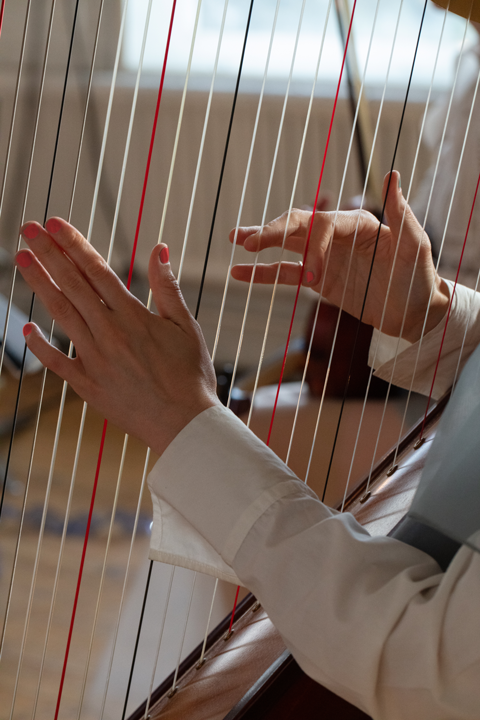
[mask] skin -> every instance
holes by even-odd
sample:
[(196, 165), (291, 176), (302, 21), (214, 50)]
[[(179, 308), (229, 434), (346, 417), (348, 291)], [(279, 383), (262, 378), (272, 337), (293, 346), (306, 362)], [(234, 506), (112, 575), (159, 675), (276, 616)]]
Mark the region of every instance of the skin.
[[(25, 224), (21, 231), (29, 249), (18, 252), (15, 261), (23, 277), (74, 343), (75, 357), (69, 358), (47, 342), (36, 324), (29, 323), (23, 328), (27, 345), (45, 366), (65, 379), (81, 397), (124, 431), (141, 439), (160, 455), (181, 430), (200, 412), (217, 404), (215, 373), (199, 326), (188, 311), (170, 266), (164, 244), (157, 245), (152, 252), (149, 265), (149, 279), (158, 315), (151, 312), (128, 291), (102, 258), (70, 224), (59, 218), (51, 218), (44, 229), (35, 221)], [(384, 330), (396, 335), (404, 307), (409, 269), (421, 242), (420, 259), (408, 315), (408, 339), (417, 340), (432, 281), (435, 287), (429, 328), (440, 322), (448, 306), (448, 295), (442, 281), (435, 277), (428, 240), (408, 208), (396, 267), (401, 276), (393, 283)], [(346, 212), (340, 214), (333, 234), (333, 213), (316, 213), (311, 243), (305, 269), (314, 275), (309, 287), (319, 290), (329, 242), (332, 247), (324, 294), (332, 302), (340, 301), (358, 214)], [(388, 276), (391, 268), (405, 202), (395, 179), (394, 190), (390, 189), (387, 207), (391, 225), (382, 227), (365, 319), (378, 327)], [(362, 298), (378, 223), (369, 213), (362, 213), (349, 279), (345, 308), (355, 314)], [(285, 215), (271, 223), (260, 233), (258, 228), (241, 228), (238, 242), (252, 253), (261, 248), (281, 245), (286, 219)], [(293, 211), (287, 239), (287, 248), (303, 253), (310, 212)], [(302, 269), (297, 263), (282, 263), (280, 282), (297, 284)], [(273, 283), (277, 266), (259, 265), (255, 282)], [(241, 280), (249, 280), (252, 265), (233, 267), (232, 275)]]
[(161, 263), (160, 254), (167, 245), (159, 244), (152, 252), (149, 265), (149, 278), (158, 315), (151, 312), (129, 292), (97, 252), (91, 247), (77, 230), (59, 217), (47, 222), (45, 230), (38, 223), (27, 223), (21, 231), (30, 249), (17, 253), (17, 266), (27, 282), (74, 343), (76, 358), (69, 358), (48, 343), (37, 326), (31, 322), (25, 328), (27, 345), (45, 366), (65, 379), (81, 397), (126, 432), (140, 438), (160, 455), (175, 437), (197, 414), (219, 402), (216, 395), (216, 378), (200, 328), (187, 309), (169, 263)]
[[(398, 250), (382, 331), (394, 337), (400, 335), (405, 309), (406, 313), (403, 337), (414, 343), (420, 338), (431, 289), (433, 284), (432, 300), (426, 327), (427, 332), (437, 325), (446, 313), (450, 301), (447, 286), (436, 274), (431, 255), (430, 242), (405, 201), (399, 185), (399, 174), (394, 170), (388, 192), (386, 211), (388, 225), (381, 226), (373, 272), (362, 321), (379, 329), (397, 246)], [(316, 213), (307, 254), (302, 263), (281, 262), (279, 283), (298, 286), (301, 276), (303, 284), (320, 293), (334, 305), (341, 306), (347, 272), (348, 279), (343, 308), (356, 317), (360, 316), (372, 260), (379, 224), (378, 220), (368, 212), (355, 210), (350, 212), (339, 212), (335, 223), (335, 213)], [(287, 221), (287, 212), (264, 227), (247, 227), (238, 229), (237, 243), (249, 252), (255, 253), (266, 248), (282, 247)], [(285, 241), (285, 249), (304, 255), (312, 213), (301, 210), (292, 210)], [(255, 269), (254, 283), (272, 284), (276, 278), (278, 263), (268, 264), (259, 263)], [(252, 275), (253, 263), (236, 265), (232, 269), (232, 277), (248, 283)], [(416, 256), (420, 244), (420, 248), (411, 297), (407, 305), (407, 297)], [(385, 196), (389, 175), (384, 178), (383, 192)], [(353, 245), (354, 249), (350, 271), (348, 269)], [(235, 230), (230, 232), (230, 241), (234, 242)], [(326, 270), (327, 252), (331, 246), (330, 256)], [(326, 278), (322, 290), (323, 274)], [(401, 230), (404, 213), (405, 219)]]

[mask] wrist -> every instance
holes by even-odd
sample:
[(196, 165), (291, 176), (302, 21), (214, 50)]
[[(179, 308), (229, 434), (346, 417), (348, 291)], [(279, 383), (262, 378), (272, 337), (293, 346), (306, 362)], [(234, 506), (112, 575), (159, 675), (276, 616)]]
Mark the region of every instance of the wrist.
[(170, 444), (187, 426), (193, 420), (204, 411), (216, 405), (222, 405), (217, 397), (208, 395), (187, 406), (178, 404), (162, 417), (157, 417), (155, 422), (151, 425), (150, 430), (146, 432), (143, 438), (151, 449), (160, 457)]
[[(422, 335), (422, 330), (425, 335), (439, 325), (445, 317), (450, 303), (450, 295), (449, 288), (446, 282), (437, 275), (435, 282), (435, 287), (428, 310), (426, 322), (423, 313), (418, 321), (411, 324), (410, 328), (405, 328), (404, 336), (410, 343), (415, 343), (419, 341)], [(416, 313), (417, 318), (420, 315)]]

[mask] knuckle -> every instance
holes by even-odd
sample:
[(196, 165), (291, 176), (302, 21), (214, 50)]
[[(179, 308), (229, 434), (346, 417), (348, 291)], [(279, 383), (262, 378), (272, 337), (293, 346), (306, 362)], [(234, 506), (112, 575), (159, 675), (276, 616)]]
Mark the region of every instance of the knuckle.
[(76, 231), (69, 230), (71, 231), (67, 231), (63, 234), (62, 241), (62, 245), (65, 250), (70, 251), (76, 248), (80, 244), (78, 234)]
[(98, 257), (91, 260), (86, 263), (85, 268), (85, 273), (88, 278), (97, 281), (103, 281), (109, 276), (111, 272), (109, 267), (106, 262), (102, 258)]
[(77, 271), (67, 271), (62, 278), (62, 288), (66, 291), (72, 293), (78, 292), (82, 288), (83, 282), (82, 278)]
[(49, 309), (53, 317), (56, 319), (64, 318), (69, 315), (70, 311), (71, 305), (65, 296), (60, 294), (52, 300), (50, 304)]

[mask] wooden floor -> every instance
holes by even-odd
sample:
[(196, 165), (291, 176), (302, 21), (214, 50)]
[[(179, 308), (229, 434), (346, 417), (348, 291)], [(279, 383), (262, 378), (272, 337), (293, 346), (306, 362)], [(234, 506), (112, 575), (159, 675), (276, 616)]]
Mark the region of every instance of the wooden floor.
[[(72, 474), (83, 403), (72, 391), (68, 391), (54, 468), (51, 461), (62, 383), (48, 374), (31, 472), (29, 466), (33, 443), (38, 394), (42, 373), (26, 378), (19, 414), (21, 421), (13, 442), (0, 533), (0, 601), (1, 619), (7, 613), (6, 634), (0, 666), (0, 720), (36, 718), (45, 720), (53, 718), (59, 687), (103, 423), (103, 419), (89, 408), (74, 483)], [(113, 530), (105, 568), (104, 561), (124, 439), (124, 435), (114, 426), (108, 428), (101, 470), (63, 694), (60, 718), (101, 718), (105, 682), (109, 675), (113, 649), (113, 661), (104, 717), (117, 720), (121, 717), (148, 566), (151, 502), (147, 488), (140, 494), (146, 451), (140, 442), (129, 439)], [(159, 635), (159, 630), (171, 569), (156, 562), (129, 705), (131, 711), (148, 695)], [(175, 625), (183, 627), (187, 610), (186, 606), (193, 580), (190, 571), (177, 570), (168, 609), (169, 628), (165, 636), (156, 676), (158, 681), (171, 671), (179, 653), (178, 634), (173, 633)], [(213, 587), (213, 578), (198, 578), (195, 587), (196, 602), (187, 630), (183, 656), (200, 640), (198, 627), (205, 628)], [(2, 432), (0, 459), (4, 465), (8, 456), (9, 428), (17, 381), (5, 375), (0, 397)], [(222, 587), (212, 621), (217, 623), (231, 605), (234, 588)], [(70, 516), (63, 550), (62, 534), (69, 493), (73, 486)], [(131, 535), (138, 508), (138, 529), (131, 549)], [(18, 552), (16, 550), (24, 504), (23, 524)], [(46, 516), (42, 519), (46, 495), (50, 492)], [(12, 594), (8, 604), (10, 584), (13, 577)], [(116, 628), (122, 603), (122, 620)], [(95, 608), (98, 602), (98, 617), (95, 622)]]

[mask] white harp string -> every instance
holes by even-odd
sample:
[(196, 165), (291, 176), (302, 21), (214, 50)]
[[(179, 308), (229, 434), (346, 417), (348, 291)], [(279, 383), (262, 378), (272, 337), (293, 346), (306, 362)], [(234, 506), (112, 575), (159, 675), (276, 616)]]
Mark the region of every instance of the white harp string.
[[(49, 472), (35, 560), (23, 634), (13, 697), (11, 717), (14, 711), (18, 681), (22, 665), (26, 639), (29, 625), (33, 600), (37, 579), (38, 568), (50, 495), (64, 409), (67, 385), (63, 383), (62, 393)], [(74, 199), (86, 124), (86, 118), (88, 110), (97, 48), (104, 4), (104, 0), (101, 0), (99, 11), (86, 96), (82, 125), (78, 147), (68, 217), (70, 221)], [(37, 414), (30, 460), (30, 467), (32, 466), (41, 415), (47, 369), (43, 369), (42, 387)], [(7, 613), (10, 607), (14, 573), (17, 566), (17, 557), (20, 545), (18, 541), (14, 560), (14, 564), (7, 602)], [(56, 584), (53, 592), (52, 603), (49, 618), (51, 618), (56, 594)], [(43, 670), (43, 666), (48, 638), (47, 632), (43, 654), (41, 667)], [(51, 342), (53, 337), (54, 321), (52, 321), (48, 340)], [(37, 687), (35, 706), (38, 699), (39, 687)], [(3, 635), (4, 635), (7, 618), (6, 614), (4, 625)], [(70, 344), (69, 357), (72, 353), (72, 345)], [(61, 564), (61, 555), (59, 559), (58, 568)], [(67, 519), (65, 519), (64, 528), (65, 532)], [(82, 439), (79, 435), (79, 447)], [(38, 680), (41, 681), (41, 672)], [(23, 522), (19, 534), (19, 540), (22, 527)]]
[[(427, 117), (442, 41), (448, 11), (445, 10), (439, 41), (423, 116), (406, 199), (406, 203), (408, 204), (412, 190)], [(342, 505), (343, 509), (347, 496), (362, 427), (376, 359), (377, 347), (375, 349), (372, 365), (370, 370), (358, 428), (349, 469), (346, 481)], [(390, 381), (388, 388), (374, 452), (372, 456), (372, 462), (369, 475), (369, 482), (371, 477), (374, 459), (376, 455), (383, 424), (391, 386)], [(396, 259), (399, 247), (398, 242), (396, 249), (380, 323), (380, 331), (383, 326), (387, 302), (395, 269)], [(407, 310), (418, 258), (419, 246), (411, 274), (411, 280), (406, 305)], [(399, 235), (399, 242), (403, 231), (406, 207), (402, 217)], [(398, 339), (402, 337), (406, 315), (405, 310)], [(399, 343), (396, 344), (395, 363), (398, 353)], [(405, 407), (408, 408), (408, 399)], [(463, 53), (463, 43), (461, 51)]]
[[(23, 225), (25, 218), (26, 207), (29, 194), (38, 130), (46, 77), (47, 63), (49, 55), (53, 23), (56, 5), (57, 0), (52, 0), (50, 15), (48, 25), (47, 39), (41, 73), (41, 79), (39, 92), (35, 114), (34, 128), (29, 156), (29, 163), (27, 173), (27, 179), (22, 203), (21, 218), (20, 225)], [(14, 265), (12, 275), (5, 319), (3, 336), (6, 340), (13, 301), (13, 297), (17, 272), (16, 264)], [(2, 371), (6, 342), (3, 342), (0, 349), (0, 375)], [(21, 235), (19, 235), (16, 248), (16, 252), (21, 248)]]
[[(346, 289), (354, 254), (360, 218), (359, 212), (349, 259), (342, 297), (340, 304), (325, 378), (319, 405), (307, 467), (304, 480), (307, 484), (311, 467), (313, 455), (326, 393), (327, 384), (329, 379), (339, 329), (340, 321), (346, 293)], [(402, 0), (398, 12), (392, 44), (378, 115), (372, 143), (367, 171), (363, 186), (360, 210), (363, 206), (365, 199), (369, 175), (371, 170), (378, 133), (382, 116), (393, 56), (403, 4)], [(318, 316), (319, 310), (326, 278), (329, 270), (330, 247), (326, 257), (324, 271), (316, 309), (315, 320)], [(341, 194), (338, 201), (333, 224), (333, 233), (335, 228), (341, 201)], [(315, 328), (314, 324), (310, 340), (309, 351), (311, 350)], [(350, 153), (353, 140), (353, 132), (352, 132), (349, 151)], [(360, 99), (357, 104), (357, 110), (359, 110)], [(364, 72), (366, 75), (368, 59)], [(345, 167), (344, 180), (346, 176), (346, 168)], [(291, 441), (294, 437), (292, 432)], [(358, 119), (358, 113), (355, 119)]]
[[(373, 39), (375, 31), (380, 0), (377, 0), (373, 22), (359, 94), (345, 163), (333, 225), (335, 229), (338, 214), (343, 196), (344, 187), (354, 141), (365, 84), (366, 75), (368, 67)], [(309, 341), (293, 422), (285, 461), (288, 465), (299, 413), (302, 395), (308, 369), (314, 337), (314, 330), (316, 326), (319, 313), (329, 256), (328, 255), (324, 277), (316, 306), (312, 330)], [(312, 454), (315, 441), (322, 407), (329, 376), (338, 329), (339, 321), (337, 321), (327, 370), (317, 417), (317, 423), (312, 441)], [(362, 193), (361, 208), (363, 205), (373, 159), (379, 122), (378, 120), (375, 134), (372, 140), (372, 146)], [(307, 483), (311, 460), (310, 456), (305, 479)], [(380, 120), (383, 104), (383, 97), (379, 113)]]
[[(128, 437), (125, 436), (115, 492), (112, 511), (102, 569), (98, 595), (97, 595), (93, 622), (91, 630), (86, 663), (83, 672), (77, 718), (79, 720), (82, 713), (94, 638), (97, 630), (98, 615), (102, 596), (114, 521), (123, 470)], [(134, 543), (139, 519), (140, 505), (144, 488), (149, 459), (149, 452), (147, 452), (143, 473), (141, 487), (135, 516), (134, 529), (131, 537), (129, 554), (123, 584), (119, 609), (114, 627), (114, 636), (113, 641), (109, 648), (108, 678), (105, 684), (104, 693), (102, 701), (101, 717), (104, 716), (114, 657), (117, 647), (117, 640), (126, 594), (127, 580), (130, 570)], [(225, 2), (220, 35), (206, 113), (194, 181), (184, 240), (182, 248), (178, 277), (180, 281), (184, 266), (184, 262), (193, 214), (193, 208), (203, 155), (205, 137), (208, 124), (220, 49), (222, 42), (224, 25), (228, 4)], [(108, 253), (107, 261), (110, 265), (114, 246), (116, 231), (120, 210), (120, 204), (126, 172), (126, 168), (138, 94), (144, 54), (148, 23), (146, 23), (141, 54), (127, 136), (115, 211)], [(67, 504), (67, 510), (63, 527), (61, 546), (54, 584), (54, 591), (50, 607), (47, 628), (47, 640), (49, 635), (58, 586), (58, 580), (63, 558), (63, 550), (66, 539), (66, 534), (72, 499), (73, 489), (77, 472), (85, 419), (86, 405), (84, 405), (77, 442), (74, 465)], [(119, 37), (112, 83), (108, 104), (105, 126), (97, 172), (87, 236), (90, 242), (92, 236), (95, 212), (98, 200), (101, 176), (104, 163), (108, 129), (110, 124), (113, 96), (117, 73), (121, 46), (121, 41)], [(188, 79), (188, 71), (182, 98), (182, 103), (174, 143), (166, 192), (160, 222), (158, 241), (162, 240), (169, 204), (172, 180), (180, 138), (184, 106), (187, 91)], [(290, 207), (291, 211), (300, 171), (300, 166), (306, 142), (306, 133), (310, 118), (310, 114), (316, 85), (325, 35), (327, 31), (328, 19), (328, 14), (323, 33), (320, 52), (307, 115), (300, 153), (300, 158), (297, 164)], [(152, 673), (145, 717), (149, 708), (156, 668), (161, 649), (171, 589), (175, 571), (172, 569), (169, 588), (167, 592), (167, 600), (164, 607), (163, 616), (154, 665)], [(266, 328), (263, 338), (263, 342), (255, 382), (252, 404), (257, 390), (261, 367), (263, 362), (277, 285), (277, 280), (273, 287)], [(36, 420), (34, 432), (34, 438), (26, 484), (24, 503), (22, 509), (20, 523), (20, 530), (17, 541), (19, 544), (24, 521), (26, 504), (29, 493), (31, 473), (34, 461), (36, 439), (38, 431), (38, 420)], [(272, 166), (262, 220), (262, 227), (264, 226), (272, 184), (273, 175), (277, 159), (277, 152), (280, 136), (283, 126), (284, 114), (289, 90), (287, 90), (277, 143)], [(242, 322), (242, 328), (235, 356), (234, 374), (236, 374), (243, 340), (247, 314), (250, 308), (250, 300), (252, 289), (252, 284), (249, 291)], [(60, 419), (56, 426), (54, 446), (49, 471), (46, 496), (50, 494), (51, 480), (54, 469), (61, 423)], [(337, 211), (339, 207), (345, 183), (348, 161), (351, 151), (353, 134), (357, 120), (360, 99), (358, 101), (350, 143), (347, 155), (347, 161), (342, 179)], [(33, 717), (37, 709), (43, 670), (46, 654), (46, 641), (45, 643), (41, 663), (41, 668), (36, 690)], [(240, 209), (238, 216), (237, 229), (240, 222), (250, 168), (250, 157), (245, 180)], [(288, 462), (299, 411), (300, 395), (299, 395), (287, 456)], [(178, 667), (183, 649), (190, 613), (189, 609), (183, 631), (176, 672), (178, 675)], [(39, 541), (41, 541), (44, 531), (48, 500), (48, 498), (43, 511)], [(65, 401), (66, 385), (64, 385), (60, 402), (59, 418), (63, 416), (63, 408)], [(414, 167), (407, 197), (407, 202), (409, 197), (418, 156), (418, 146), (415, 158)], [(360, 96), (363, 91), (366, 69), (372, 40), (371, 38), (360, 92)], [(18, 551), (15, 551), (12, 581), (15, 575), (18, 559)], [(214, 601), (212, 598), (207, 626), (207, 634), (209, 629), (213, 608)], [(198, 4), (193, 37), (195, 37), (200, 10), (200, 4)], [(229, 273), (233, 260), (234, 246), (228, 271), (225, 292), (229, 282)], [(333, 352), (332, 348), (324, 389), (328, 380)], [(311, 335), (307, 356), (307, 364), (309, 360), (313, 339)], [(126, 6), (124, 4), (123, 17), (120, 36), (122, 35), (125, 19)], [(222, 318), (220, 318), (217, 328), (218, 338), (222, 328)], [(9, 312), (13, 295), (13, 286), (16, 278), (14, 274), (10, 299)], [(304, 366), (301, 388), (305, 384), (306, 366)], [(30, 182), (31, 165), (30, 164), (25, 202)], [(38, 410), (39, 419), (41, 411), (43, 394), (42, 388), (40, 404)], [(40, 95), (36, 124), (37, 129), (41, 102)], [(8, 142), (7, 160), (10, 156), (11, 137)], [(152, 0), (150, 0), (147, 13), (149, 18), (152, 5)], [(376, 139), (380, 121), (381, 111), (378, 118), (375, 139)], [(1, 350), (0, 371), (3, 360), (4, 346)], [(30, 620), (31, 604), (29, 604), (27, 624)], [(192, 42), (189, 65), (193, 54), (194, 42)], [(9, 595), (6, 618), (7, 619), (11, 599)], [(310, 471), (312, 455), (310, 455), (307, 476)], [(205, 651), (206, 634), (201, 657), (202, 659)], [(0, 207), (3, 202), (3, 189), (1, 190)], [(216, 339), (213, 356), (215, 356), (218, 343)], [(251, 150), (252, 155), (255, 141), (255, 136), (252, 141)], [(9, 313), (6, 319), (5, 337), (8, 324)], [(24, 636), (26, 637), (28, 624), (24, 626)], [(17, 82), (20, 83), (21, 70), (20, 68)], [(347, 482), (349, 481), (353, 465), (351, 466)], [(32, 160), (35, 146), (35, 139), (32, 150)], [(73, 194), (70, 209), (70, 215), (73, 202)], [(150, 293), (148, 305), (150, 307), (151, 294)], [(358, 434), (354, 452), (355, 453), (358, 440)], [(427, 103), (427, 107), (430, 97), (430, 88)], [(248, 419), (250, 425), (251, 409)], [(29, 592), (33, 593), (34, 584)], [(38, 565), (38, 556), (34, 562)], [(43, 385), (45, 382), (45, 375), (43, 375)], [(423, 132), (424, 123), (423, 121), (421, 135)], [(372, 157), (375, 145), (375, 141), (372, 150)], [(20, 661), (18, 672), (20, 672), (21, 663)], [(8, 170), (8, 160), (5, 168)], [(365, 196), (365, 186), (362, 194)], [(33, 571), (35, 578), (37, 570)], [(22, 661), (24, 643), (22, 646)], [(318, 317), (318, 303), (316, 311)], [(255, 257), (255, 266), (258, 261)], [(56, 5), (54, 0), (52, 8)], [(75, 172), (75, 185), (77, 175)], [(196, 582), (194, 576), (192, 583)], [(177, 680), (175, 676), (174, 687)], [(26, 33), (27, 22), (24, 31)], [(16, 111), (14, 105), (14, 116)], [(34, 137), (36, 139), (36, 128)], [(260, 104), (258, 112), (260, 114)], [(17, 691), (15, 686), (15, 696)]]
[[(10, 123), (7, 144), (7, 150), (0, 194), (0, 218), (2, 214), (12, 147), (15, 124), (17, 113), (18, 103), (25, 55), (26, 41), (32, 0), (28, 0), (26, 11), (21, 47), (14, 94), (13, 108)], [(3, 331), (4, 342), (0, 344), (0, 378), (2, 374), (7, 334), (13, 297), (13, 288), (15, 281), (15, 269), (12, 280), (12, 290), (8, 302)]]
[[(217, 75), (218, 66), (223, 39), (224, 32), (229, 0), (225, 0), (219, 35), (213, 69), (202, 133), (191, 196), (185, 232), (179, 266), (177, 274), (177, 280), (180, 284), (182, 275), (190, 229), (199, 177), (201, 167), (212, 102), (215, 82)], [(151, 297), (149, 297), (149, 305), (151, 301)]]

